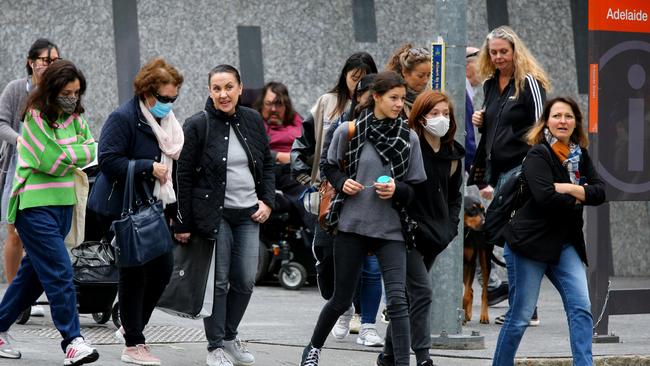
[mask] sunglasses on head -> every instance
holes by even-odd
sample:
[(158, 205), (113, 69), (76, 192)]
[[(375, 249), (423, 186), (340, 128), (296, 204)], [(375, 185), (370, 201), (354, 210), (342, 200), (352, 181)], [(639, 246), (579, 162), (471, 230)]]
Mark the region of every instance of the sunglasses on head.
[(164, 103), (174, 103), (175, 101), (178, 97), (178, 95), (172, 97), (159, 95), (157, 92), (154, 92), (153, 94), (154, 96), (159, 102)]
[(416, 57), (428, 57), (429, 55), (427, 50), (423, 48), (418, 47), (416, 48), (411, 48), (409, 51), (410, 54)]

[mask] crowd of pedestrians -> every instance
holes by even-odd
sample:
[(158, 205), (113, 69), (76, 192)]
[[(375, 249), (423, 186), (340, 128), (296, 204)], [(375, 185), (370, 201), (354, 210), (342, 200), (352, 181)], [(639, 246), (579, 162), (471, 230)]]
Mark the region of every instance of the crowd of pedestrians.
[[(432, 286), (429, 272), (438, 256), (457, 235), (465, 184), (477, 185), (483, 198), (494, 197), (513, 176), (521, 176), (528, 195), (503, 231), (508, 280), (494, 289), (506, 287), (510, 308), (503, 318), (493, 361), (494, 366), (512, 366), (522, 334), (535, 316), (541, 278), (546, 275), (562, 295), (570, 331), (571, 347), (575, 365), (591, 365), (591, 316), (585, 269), (586, 260), (582, 213), (583, 205), (598, 205), (605, 200), (604, 187), (588, 154), (581, 110), (571, 97), (545, 98), (551, 87), (548, 76), (512, 28), (503, 26), (490, 31), (480, 49), (468, 48), (466, 122), (458, 125), (449, 95), (430, 89), (431, 53), (408, 42), (396, 49), (382, 71), (368, 52), (354, 53), (345, 61), (333, 88), (319, 97), (304, 118), (293, 108), (287, 86), (280, 82), (267, 82), (250, 108), (242, 104), (243, 86), (238, 69), (225, 63), (206, 71), (208, 92), (204, 107), (181, 123), (172, 110), (185, 79), (181, 72), (161, 57), (147, 62), (134, 77), (134, 97), (113, 111), (104, 123), (99, 144), (92, 138), (81, 101), (87, 85), (83, 74), (71, 61), (62, 60), (57, 45), (39, 38), (27, 53), (27, 77), (8, 83), (0, 98), (0, 138), (2, 142), (2, 219), (9, 230), (5, 245), (5, 267), (10, 284), (0, 304), (0, 358), (21, 358), (7, 333), (13, 322), (45, 292), (55, 326), (61, 334), (65, 366), (95, 362), (100, 354), (81, 336), (72, 266), (64, 241), (74, 223), (72, 214), (83, 184), (81, 169), (97, 158), (99, 170), (86, 207), (98, 219), (102, 236), (110, 240), (112, 223), (128, 215), (149, 196), (163, 204), (167, 228), (178, 244), (190, 247), (196, 237), (215, 243), (214, 281), (210, 286), (210, 315), (204, 318), (208, 366), (254, 365), (256, 360), (237, 333), (252, 295), (258, 263), (260, 228), (275, 210), (293, 212), (313, 231), (318, 287), (325, 303), (300, 358), (300, 366), (318, 366), (329, 334), (340, 341), (354, 331), (361, 346), (379, 347), (376, 366), (408, 365), (412, 349), (418, 366), (430, 366)], [(142, 333), (172, 274), (174, 254), (166, 249), (137, 265), (119, 265), (118, 291), (121, 326), (116, 335), (125, 342), (121, 361), (140, 365), (159, 365), (164, 362), (153, 354)], [(307, 194), (327, 185), (333, 189), (328, 207), (315, 207)], [(374, 326), (383, 296), (389, 324), (384, 338)], [(482, 83), (484, 99), (481, 107), (473, 105), (474, 89)], [(465, 147), (455, 140), (458, 128), (465, 130)]]

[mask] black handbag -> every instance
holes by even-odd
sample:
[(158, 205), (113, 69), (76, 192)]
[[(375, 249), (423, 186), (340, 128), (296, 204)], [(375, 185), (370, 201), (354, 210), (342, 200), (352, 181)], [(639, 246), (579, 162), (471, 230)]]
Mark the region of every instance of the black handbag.
[(212, 313), (214, 290), (215, 262), (215, 250), (216, 240), (208, 239), (193, 234), (187, 244), (174, 245), (174, 264), (170, 281), (158, 302), (157, 307), (161, 310), (170, 314), (193, 319), (209, 317)]
[(115, 235), (114, 242), (118, 266), (123, 267), (129, 267), (142, 265), (159, 256), (171, 251), (173, 247), (173, 241), (163, 213), (162, 201), (154, 199), (147, 184), (143, 182), (144, 191), (146, 195), (145, 200), (133, 208), (134, 188), (134, 173), (135, 161), (130, 159), (128, 167), (123, 202), (123, 208), (121, 219), (112, 222), (112, 229)]

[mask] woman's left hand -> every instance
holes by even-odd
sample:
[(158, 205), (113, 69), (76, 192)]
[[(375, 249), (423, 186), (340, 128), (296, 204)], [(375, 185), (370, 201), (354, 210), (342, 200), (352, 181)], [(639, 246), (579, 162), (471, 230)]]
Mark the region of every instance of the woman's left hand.
[(260, 223), (264, 223), (269, 217), (271, 213), (272, 209), (266, 204), (262, 201), (260, 200), (259, 199), (258, 204), (259, 207), (257, 211), (251, 215), (251, 219), (256, 222)]
[(395, 191), (395, 183), (393, 178), (391, 178), (389, 183), (374, 183), (373, 185), (376, 191), (376, 192), (380, 199), (391, 199)]

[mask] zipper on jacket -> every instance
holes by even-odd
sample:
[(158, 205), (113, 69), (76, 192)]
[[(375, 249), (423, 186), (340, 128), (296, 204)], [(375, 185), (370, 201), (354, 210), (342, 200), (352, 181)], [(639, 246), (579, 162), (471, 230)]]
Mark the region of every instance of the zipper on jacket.
[[(505, 92), (505, 100), (502, 102), (496, 117), (496, 122), (495, 127), (492, 134), (491, 143), (488, 150), (487, 155), (487, 160), (491, 160), (491, 154), (498, 130), (499, 124), (503, 110), (509, 99), (508, 95), (510, 91), (511, 87), (510, 81)], [(496, 87), (499, 87), (497, 79), (497, 83)], [(501, 95), (499, 92), (499, 98)]]
[(107, 201), (110, 201), (111, 197), (115, 187), (115, 185), (117, 182), (117, 180), (115, 180), (112, 185), (111, 190), (107, 199)]
[(249, 146), (246, 139), (239, 128), (239, 123), (235, 123), (235, 128), (236, 128), (239, 135), (240, 135), (249, 154), (253, 164), (253, 173), (255, 181), (257, 182), (257, 175), (256, 164), (257, 166), (255, 159)]
[[(177, 201), (177, 212), (176, 216), (179, 222), (179, 223), (183, 224), (182, 214), (180, 209), (181, 205), (180, 199), (181, 195), (177, 192), (176, 191)], [(177, 187), (179, 190), (178, 175), (179, 166), (180, 162), (177, 161), (177, 166), (175, 174)]]

